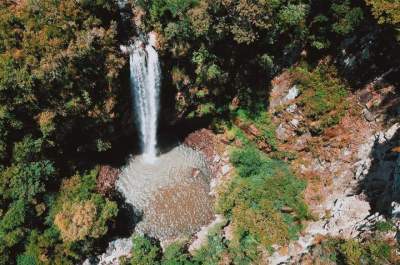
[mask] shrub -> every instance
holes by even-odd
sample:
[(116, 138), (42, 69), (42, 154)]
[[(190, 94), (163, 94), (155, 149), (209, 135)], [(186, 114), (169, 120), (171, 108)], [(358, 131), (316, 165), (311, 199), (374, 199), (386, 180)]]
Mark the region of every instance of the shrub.
[(104, 198), (99, 194), (95, 193), (97, 170), (92, 170), (91, 172), (82, 176), (76, 175), (69, 179), (64, 181), (61, 190), (60, 195), (57, 199), (51, 211), (54, 216), (54, 223), (60, 231), (62, 239), (66, 242), (70, 242), (82, 240), (88, 237), (97, 238), (106, 234), (108, 227), (108, 222), (112, 221), (117, 214), (118, 210), (116, 203)]
[(218, 230), (210, 231), (208, 235), (207, 244), (205, 245), (195, 252), (193, 259), (196, 262), (200, 264), (209, 265), (219, 264), (219, 263), (223, 256), (229, 255), (226, 243), (221, 232), (221, 228), (219, 227), (216, 229)]
[(400, 25), (400, 4), (398, 1), (384, 0), (366, 0), (366, 2), (370, 7), (371, 5), (372, 12), (375, 18), (378, 19), (378, 23), (382, 24), (385, 23), (396, 25)]
[(384, 232), (395, 231), (396, 229), (393, 223), (389, 221), (380, 221), (378, 222), (377, 222), (375, 226), (376, 226), (376, 230), (382, 232)]
[(86, 236), (90, 235), (90, 233), (93, 227), (96, 216), (96, 208), (92, 201), (86, 201), (85, 202), (72, 204), (68, 203), (64, 203), (62, 211), (56, 214), (54, 222), (60, 231), (62, 239), (66, 242), (71, 241), (83, 240)]
[(218, 203), (218, 210), (226, 216), (231, 222), (235, 230), (234, 234), (235, 238), (232, 243), (234, 247), (243, 249), (243, 251), (248, 252), (244, 257), (252, 256), (256, 257), (256, 253), (251, 253), (250, 249), (254, 249), (255, 245), (260, 244), (267, 249), (273, 244), (283, 244), (296, 237), (301, 228), (301, 220), (308, 218), (308, 212), (307, 207), (302, 198), (302, 193), (305, 187), (305, 183), (294, 176), (290, 171), (287, 165), (281, 161), (274, 160), (267, 157), (254, 147), (249, 146), (241, 150), (234, 151), (231, 155), (231, 162), (237, 170), (237, 174), (232, 181), (227, 190), (223, 192)]
[(343, 240), (345, 239), (333, 238), (330, 237), (325, 239), (319, 244), (313, 247), (311, 251), (313, 258), (316, 262), (316, 264), (331, 264), (332, 260), (336, 264), (351, 265), (366, 264), (370, 265), (393, 264), (398, 264), (399, 259), (399, 255), (395, 253), (396, 246), (391, 245), (380, 238), (368, 238), (363, 241), (359, 241), (355, 239)]
[(190, 255), (186, 250), (184, 244), (181, 242), (175, 242), (168, 246), (165, 251), (162, 260), (162, 265), (194, 265), (190, 260)]
[(143, 236), (137, 235), (135, 235), (132, 240), (133, 242), (132, 257), (130, 261), (131, 265), (154, 265), (159, 264), (159, 258), (161, 254), (160, 249), (156, 244), (149, 239)]

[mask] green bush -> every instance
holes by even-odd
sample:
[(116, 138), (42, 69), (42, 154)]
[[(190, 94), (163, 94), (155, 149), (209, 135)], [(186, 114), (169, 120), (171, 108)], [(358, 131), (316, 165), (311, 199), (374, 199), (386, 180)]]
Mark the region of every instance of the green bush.
[(190, 262), (191, 257), (190, 255), (185, 248), (185, 245), (181, 242), (177, 242), (168, 246), (165, 251), (162, 260), (161, 264), (164, 265), (194, 265), (194, 264), (191, 260)]
[(327, 238), (312, 248), (311, 253), (314, 259), (317, 263), (315, 264), (321, 264), (334, 262), (334, 264), (353, 265), (357, 265), (361, 264), (370, 265), (393, 264), (398, 264), (399, 256), (394, 253), (397, 245), (390, 244), (379, 238), (371, 238), (360, 241), (356, 239), (350, 239), (346, 240), (337, 238)]
[(384, 232), (394, 231), (397, 229), (391, 221), (380, 221), (375, 224), (376, 228), (377, 231)]
[(129, 261), (131, 265), (193, 265), (198, 263), (192, 263), (190, 255), (185, 248), (184, 244), (181, 242), (177, 242), (173, 243), (166, 248), (164, 252), (162, 252), (157, 241), (151, 239), (145, 236), (139, 235), (134, 235), (132, 239), (133, 241), (132, 257)]
[(147, 238), (139, 235), (135, 235), (132, 240), (133, 242), (132, 257), (130, 261), (130, 264), (135, 265), (154, 265), (159, 264), (159, 259), (161, 254), (160, 249), (159, 247)]
[(200, 263), (198, 264), (211, 265), (217, 264), (221, 259), (223, 255), (228, 255), (229, 251), (226, 244), (226, 240), (223, 237), (219, 227), (218, 230), (210, 232), (208, 236), (207, 244), (195, 252), (193, 259), (194, 261)]
[(232, 246), (250, 252), (243, 256), (257, 256), (254, 252), (255, 246), (259, 244), (266, 248), (270, 248), (274, 244), (284, 244), (296, 237), (301, 229), (301, 221), (309, 217), (308, 209), (302, 198), (302, 193), (305, 187), (305, 183), (294, 176), (284, 162), (271, 159), (267, 157), (254, 147), (249, 146), (241, 150), (234, 151), (231, 156), (231, 162), (237, 170), (237, 174), (232, 181), (227, 190), (223, 192), (218, 203), (218, 211), (222, 213), (231, 221), (235, 231), (235, 242), (232, 242)]

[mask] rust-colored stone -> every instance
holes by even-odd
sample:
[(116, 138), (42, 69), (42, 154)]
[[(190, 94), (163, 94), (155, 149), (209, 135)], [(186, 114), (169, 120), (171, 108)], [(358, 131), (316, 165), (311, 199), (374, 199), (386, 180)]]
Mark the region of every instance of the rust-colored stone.
[(97, 191), (101, 194), (105, 195), (109, 195), (114, 189), (115, 187), (115, 183), (118, 178), (120, 172), (119, 169), (114, 168), (108, 165), (104, 165), (100, 167), (100, 170), (97, 179)]
[(201, 129), (190, 134), (185, 138), (184, 143), (184, 144), (193, 149), (202, 153), (208, 161), (212, 161), (215, 154), (215, 147), (216, 143), (215, 136), (210, 130), (205, 129)]

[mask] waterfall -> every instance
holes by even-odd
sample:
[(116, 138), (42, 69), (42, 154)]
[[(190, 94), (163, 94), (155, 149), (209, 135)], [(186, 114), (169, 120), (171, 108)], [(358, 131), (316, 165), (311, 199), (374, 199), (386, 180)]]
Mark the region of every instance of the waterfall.
[(153, 46), (155, 42), (154, 34), (149, 34), (149, 41), (148, 43), (138, 40), (127, 48), (121, 47), (122, 50), (128, 52), (130, 57), (130, 74), (131, 88), (134, 100), (134, 111), (136, 116), (136, 120), (139, 131), (140, 143), (141, 148), (145, 162), (152, 163), (156, 160), (157, 152), (157, 129), (159, 105), (160, 76), (161, 74), (159, 61), (157, 53)]

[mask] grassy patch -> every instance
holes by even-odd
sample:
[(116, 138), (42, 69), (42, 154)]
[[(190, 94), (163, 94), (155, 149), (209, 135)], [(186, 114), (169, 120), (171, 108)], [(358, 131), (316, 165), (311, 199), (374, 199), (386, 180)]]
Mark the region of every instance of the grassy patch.
[(218, 133), (224, 133), (226, 139), (230, 141), (239, 140), (244, 145), (255, 145), (260, 149), (264, 151), (273, 152), (277, 151), (277, 140), (275, 134), (276, 127), (272, 122), (270, 115), (262, 104), (258, 104), (251, 109), (245, 108), (240, 108), (232, 110), (229, 114), (229, 119), (227, 120), (215, 119), (213, 123), (213, 129)]
[(271, 120), (271, 118), (268, 112), (264, 110), (260, 110), (255, 112), (251, 112), (248, 110), (242, 109), (238, 109), (234, 115), (237, 118), (241, 120), (244, 124), (244, 126), (248, 126), (253, 125), (261, 133), (254, 138), (255, 142), (264, 142), (269, 144), (273, 150), (276, 150), (276, 143), (277, 143), (275, 135), (275, 129), (276, 129)]
[(392, 222), (388, 221), (380, 221), (376, 223), (376, 230), (380, 232), (383, 232), (396, 231), (396, 227), (395, 226)]

